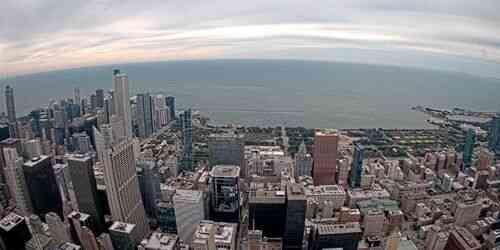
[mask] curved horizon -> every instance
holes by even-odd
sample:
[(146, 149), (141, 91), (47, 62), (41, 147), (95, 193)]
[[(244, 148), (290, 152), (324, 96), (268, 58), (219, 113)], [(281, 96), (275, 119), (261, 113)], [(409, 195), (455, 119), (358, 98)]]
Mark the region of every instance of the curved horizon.
[(429, 2), (406, 0), (376, 0), (368, 2), (360, 0), (318, 1), (285, 0), (241, 2), (218, 0), (211, 3), (193, 0), (179, 2), (154, 0), (146, 2), (102, 0), (60, 2), (55, 0), (38, 1), (32, 0), (7, 0), (0, 3), (3, 14), (4, 25), (0, 26), (0, 75), (6, 76), (98, 65), (173, 60), (243, 59), (292, 59), (379, 64), (449, 70), (484, 76), (497, 76), (500, 59), (500, 20), (496, 12), (500, 7), (500, 1), (487, 0), (476, 3), (465, 0), (441, 0)]

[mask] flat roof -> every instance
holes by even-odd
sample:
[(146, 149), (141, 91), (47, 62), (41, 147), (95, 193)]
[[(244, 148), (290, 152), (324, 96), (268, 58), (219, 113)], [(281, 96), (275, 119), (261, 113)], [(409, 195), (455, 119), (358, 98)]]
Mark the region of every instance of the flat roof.
[(337, 234), (358, 233), (362, 233), (362, 231), (360, 227), (360, 224), (356, 222), (352, 223), (338, 224), (318, 224), (317, 226), (319, 235), (332, 234)]
[(134, 224), (124, 223), (126, 222), (115, 221), (109, 229), (114, 231), (127, 233), (127, 234), (131, 233), (133, 229), (134, 229), (136, 225)]
[(24, 219), (22, 216), (16, 214), (11, 212), (6, 216), (0, 220), (0, 228), (5, 229), (3, 230), (8, 231), (15, 227), (17, 225), (21, 223)]
[(25, 166), (29, 167), (33, 167), (37, 165), (39, 163), (47, 159), (48, 158), (50, 157), (46, 155), (42, 155), (38, 157), (36, 157), (30, 160), (25, 162), (24, 165)]
[(150, 249), (167, 250), (174, 249), (176, 245), (179, 240), (178, 236), (174, 234), (163, 233), (157, 232), (153, 232), (149, 239), (144, 240), (141, 244), (142, 245), (146, 247), (146, 249)]
[(182, 190), (176, 190), (174, 197), (174, 201), (180, 201), (195, 202), (197, 203), (201, 201), (202, 199), (202, 192), (197, 190), (184, 190), (180, 189)]
[(213, 167), (211, 173), (209, 174), (213, 177), (238, 177), (240, 173), (240, 167), (236, 165), (217, 165)]

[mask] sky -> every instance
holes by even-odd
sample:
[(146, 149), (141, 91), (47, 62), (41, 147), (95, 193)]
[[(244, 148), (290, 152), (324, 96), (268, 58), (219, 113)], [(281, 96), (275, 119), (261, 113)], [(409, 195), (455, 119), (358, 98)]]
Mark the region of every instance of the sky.
[(254, 0), (250, 1), (232, 0), (110, 0), (1, 0), (0, 5), (0, 77), (69, 68), (119, 63), (169, 60), (212, 59), (291, 59), (341, 61), (419, 67), (458, 71), (478, 75), (500, 77), (500, 1), (496, 0), (314, 0)]

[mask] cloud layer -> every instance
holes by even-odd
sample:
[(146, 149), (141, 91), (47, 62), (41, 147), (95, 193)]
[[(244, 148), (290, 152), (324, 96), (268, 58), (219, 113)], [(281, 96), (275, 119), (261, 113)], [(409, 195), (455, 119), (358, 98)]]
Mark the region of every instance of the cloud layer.
[(416, 1), (394, 0), (317, 0), (313, 1), (277, 0), (232, 1), (228, 0), (156, 0), (144, 1), (122, 0), (74, 0), (70, 1), (48, 0), (5, 0), (0, 2), (0, 73), (16, 74), (90, 65), (139, 61), (183, 59), (240, 58), (281, 58), (335, 60), (416, 66), (437, 64), (455, 59), (455, 65), (447, 68), (459, 70), (458, 65), (465, 60), (475, 60), (494, 68), (500, 61), (500, 17), (497, 12), (500, 8), (499, 0), (483, 0), (479, 2), (467, 0), (431, 0)]

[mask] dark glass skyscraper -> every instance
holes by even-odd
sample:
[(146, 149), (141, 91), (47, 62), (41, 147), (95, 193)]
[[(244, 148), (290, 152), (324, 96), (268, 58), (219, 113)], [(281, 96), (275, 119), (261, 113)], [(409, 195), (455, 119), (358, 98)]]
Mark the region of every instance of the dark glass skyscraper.
[(13, 88), (8, 85), (7, 85), (5, 89), (5, 96), (6, 100), (7, 114), (9, 122), (11, 123), (16, 121), (15, 101), (14, 98), (14, 92)]
[(359, 187), (361, 183), (361, 179), (363, 172), (363, 156), (364, 148), (361, 144), (357, 143), (354, 143), (353, 154), (353, 159), (350, 178), (350, 185), (352, 188)]
[(472, 160), (472, 156), (475, 143), (476, 137), (475, 131), (471, 128), (467, 130), (464, 147), (463, 153), (463, 157), (464, 167), (467, 168), (471, 166)]
[(496, 152), (500, 152), (500, 115), (498, 114), (494, 116), (490, 122), (490, 127), (488, 137), (488, 146), (490, 150)]
[(49, 212), (54, 212), (63, 218), (63, 211), (62, 198), (60, 194), (51, 160), (49, 156), (43, 155), (24, 163), (24, 170), (27, 187), (31, 198), (34, 214), (38, 215), (41, 218), (45, 218), (45, 214)]
[(94, 173), (93, 162), (89, 156), (79, 155), (70, 155), (67, 159), (73, 186), (79, 210), (84, 213), (89, 214), (91, 217), (93, 228), (90, 228), (97, 236), (105, 230), (104, 209), (101, 201), (98, 196), (97, 185)]
[(305, 227), (305, 218), (306, 204), (307, 200), (306, 198), (304, 189), (302, 185), (293, 183), (289, 183), (287, 187), (286, 214), (285, 228), (283, 240), (284, 245), (284, 249), (295, 249), (299, 250), (302, 249), (303, 242), (303, 238)]
[(6, 216), (0, 220), (0, 234), (1, 240), (0, 245), (0, 249), (17, 250), (22, 250), (26, 249), (25, 245), (32, 237), (27, 224), (25, 218), (21, 216), (14, 213), (11, 213)]
[(188, 109), (181, 114), (181, 120), (183, 140), (183, 150), (182, 163), (181, 170), (185, 170), (189, 171), (193, 170), (193, 160), (192, 155), (193, 151), (192, 138), (192, 122), (191, 109)]
[(170, 120), (175, 120), (175, 111), (176, 113), (175, 106), (175, 97), (173, 96), (167, 96), (166, 99), (166, 105), (169, 109), (170, 113)]
[(137, 123), (138, 127), (139, 137), (144, 138), (150, 136), (153, 132), (153, 118), (152, 113), (153, 115), (152, 101), (150, 95), (146, 93), (147, 94), (137, 94)]

